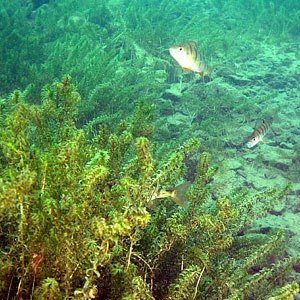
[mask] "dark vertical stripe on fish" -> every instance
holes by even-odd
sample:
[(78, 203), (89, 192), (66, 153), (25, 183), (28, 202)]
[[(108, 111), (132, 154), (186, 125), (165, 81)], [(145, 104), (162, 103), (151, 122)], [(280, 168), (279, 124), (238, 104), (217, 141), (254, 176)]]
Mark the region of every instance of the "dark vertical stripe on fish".
[(195, 53), (194, 48), (191, 44), (190, 46), (191, 50), (191, 55), (193, 63), (195, 61), (195, 57), (194, 59), (195, 56)]
[(198, 56), (198, 52), (196, 48), (194, 46), (195, 56), (195, 61), (197, 61)]
[(267, 123), (263, 123), (262, 127), (264, 130), (264, 134), (266, 132), (268, 125)]
[(256, 129), (258, 134), (256, 135), (260, 135), (264, 133), (263, 132), (262, 127), (259, 127)]
[(272, 124), (272, 121), (263, 121), (263, 122), (259, 128), (256, 128), (259, 130), (260, 134), (265, 135), (267, 132), (269, 128)]
[(265, 130), (265, 134), (269, 128), (272, 124), (272, 122), (270, 121), (264, 121), (263, 126)]
[(189, 54), (192, 58), (192, 48), (190, 44), (188, 42), (187, 46), (188, 44), (188, 51), (189, 49), (188, 56)]

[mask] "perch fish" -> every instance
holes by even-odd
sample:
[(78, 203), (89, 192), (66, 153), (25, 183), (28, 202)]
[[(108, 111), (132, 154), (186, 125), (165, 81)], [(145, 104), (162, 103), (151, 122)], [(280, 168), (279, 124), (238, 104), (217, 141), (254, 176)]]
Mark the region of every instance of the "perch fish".
[(191, 185), (191, 183), (189, 182), (185, 182), (177, 186), (173, 189), (169, 190), (161, 190), (157, 193), (152, 196), (152, 200), (160, 198), (169, 198), (182, 207), (185, 208), (187, 207), (187, 200), (186, 193), (189, 188)]
[(257, 127), (248, 139), (247, 146), (249, 148), (251, 148), (261, 141), (264, 143), (266, 143), (266, 141), (263, 141), (263, 139), (266, 134), (271, 126), (273, 122), (272, 118), (271, 120), (263, 120), (261, 125)]
[(184, 44), (176, 45), (170, 48), (169, 51), (172, 57), (180, 64), (184, 71), (186, 71), (190, 70), (194, 72), (198, 72), (199, 73), (202, 78), (205, 72), (206, 72), (211, 80), (211, 75), (212, 71), (216, 68), (217, 65), (207, 66), (199, 52), (198, 52), (196, 44), (193, 40), (188, 43)]

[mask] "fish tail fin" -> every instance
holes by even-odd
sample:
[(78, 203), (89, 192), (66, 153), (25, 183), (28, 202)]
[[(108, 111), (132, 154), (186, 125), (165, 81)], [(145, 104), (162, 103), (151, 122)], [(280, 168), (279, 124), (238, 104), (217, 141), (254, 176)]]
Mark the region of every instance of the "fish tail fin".
[(211, 80), (211, 75), (213, 71), (218, 65), (216, 64), (213, 65), (208, 67), (207, 70), (208, 75)]

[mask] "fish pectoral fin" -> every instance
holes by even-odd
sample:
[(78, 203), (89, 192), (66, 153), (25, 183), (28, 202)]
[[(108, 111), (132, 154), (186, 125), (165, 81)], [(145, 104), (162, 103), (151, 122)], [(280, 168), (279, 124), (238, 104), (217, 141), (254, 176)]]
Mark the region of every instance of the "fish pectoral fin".
[(185, 72), (188, 72), (190, 70), (188, 68), (182, 67)]
[(270, 142), (268, 141), (262, 140), (262, 143), (266, 144)]
[(199, 73), (202, 78), (203, 76), (203, 72), (197, 72)]

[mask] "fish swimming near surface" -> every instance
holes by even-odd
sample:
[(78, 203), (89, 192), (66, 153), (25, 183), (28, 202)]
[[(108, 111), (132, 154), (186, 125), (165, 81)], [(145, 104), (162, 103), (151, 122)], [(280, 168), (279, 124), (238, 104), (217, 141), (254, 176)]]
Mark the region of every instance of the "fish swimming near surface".
[(202, 57), (200, 53), (198, 52), (196, 44), (193, 40), (188, 43), (184, 44), (176, 45), (170, 48), (169, 51), (171, 55), (181, 66), (185, 71), (192, 70), (193, 72), (197, 72), (199, 73), (202, 78), (205, 72), (206, 72), (210, 78), (211, 80), (211, 75), (212, 71), (216, 68), (217, 65), (207, 66)]
[(185, 182), (177, 186), (173, 189), (169, 190), (161, 190), (157, 193), (152, 196), (152, 200), (160, 198), (169, 198), (182, 207), (185, 208), (187, 207), (187, 200), (186, 193), (189, 188), (191, 185), (191, 183), (189, 182)]
[(247, 146), (249, 148), (251, 148), (261, 141), (265, 143), (267, 142), (262, 140), (266, 134), (273, 123), (273, 122), (272, 118), (271, 120), (263, 120), (261, 125), (255, 128), (254, 132), (251, 135), (248, 139)]

